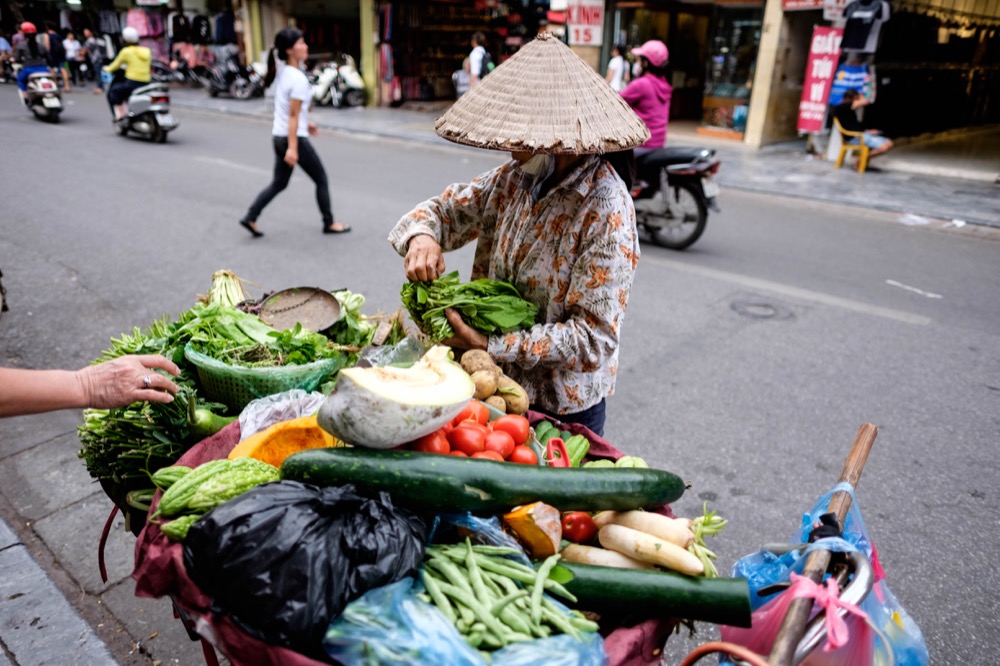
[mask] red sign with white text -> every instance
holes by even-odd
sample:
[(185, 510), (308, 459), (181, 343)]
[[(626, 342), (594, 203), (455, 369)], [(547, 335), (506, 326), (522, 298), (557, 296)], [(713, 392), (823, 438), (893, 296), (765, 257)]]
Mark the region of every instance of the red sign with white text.
[(843, 35), (843, 29), (821, 26), (816, 26), (811, 41), (798, 117), (798, 132), (803, 133), (816, 133), (822, 130), (827, 111), (827, 102), (839, 60), (841, 39)]
[(784, 11), (816, 10), (823, 9), (824, 4), (824, 0), (782, 0), (782, 7)]
[(600, 46), (603, 41), (604, 15), (605, 4), (603, 0), (568, 0), (566, 7), (566, 21), (569, 34), (569, 46)]

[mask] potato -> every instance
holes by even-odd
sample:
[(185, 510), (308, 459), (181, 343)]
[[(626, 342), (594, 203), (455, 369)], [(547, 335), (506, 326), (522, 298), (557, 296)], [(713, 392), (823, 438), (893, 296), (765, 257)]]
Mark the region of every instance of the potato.
[(491, 370), (495, 368), (499, 371), (499, 368), (490, 356), (485, 350), (468, 350), (462, 356), (460, 362), (464, 370), (471, 376), (476, 372), (482, 370)]
[(498, 395), (502, 396), (506, 404), (506, 412), (512, 414), (523, 414), (528, 411), (529, 405), (527, 394), (524, 388), (508, 376), (504, 375), (500, 379), (498, 383)]
[(484, 400), (496, 393), (498, 386), (498, 378), (496, 373), (487, 369), (485, 370), (478, 370), (472, 373), (471, 377), (476, 387), (474, 398), (478, 400)]
[(486, 404), (502, 412), (506, 413), (506, 402), (501, 395), (492, 395), (484, 400), (485, 404)]

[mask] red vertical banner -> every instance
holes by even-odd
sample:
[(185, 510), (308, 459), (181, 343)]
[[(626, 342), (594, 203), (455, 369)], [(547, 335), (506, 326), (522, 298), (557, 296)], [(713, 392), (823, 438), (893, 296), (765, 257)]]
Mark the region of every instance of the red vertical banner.
[(843, 33), (843, 29), (821, 26), (816, 26), (811, 39), (802, 96), (799, 107), (798, 128), (799, 133), (815, 133), (822, 131), (826, 113), (830, 90), (839, 61), (841, 40)]

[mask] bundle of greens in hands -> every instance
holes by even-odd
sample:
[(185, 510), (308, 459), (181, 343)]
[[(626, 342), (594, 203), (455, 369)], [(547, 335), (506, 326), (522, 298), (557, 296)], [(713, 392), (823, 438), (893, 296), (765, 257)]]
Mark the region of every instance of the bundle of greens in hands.
[(522, 298), (516, 288), (510, 283), (483, 278), (462, 284), (457, 270), (428, 282), (406, 282), (401, 289), (402, 302), (413, 320), (434, 344), (455, 335), (445, 315), (446, 308), (455, 308), (467, 325), (486, 335), (505, 333), (530, 327), (536, 323), (537, 307)]

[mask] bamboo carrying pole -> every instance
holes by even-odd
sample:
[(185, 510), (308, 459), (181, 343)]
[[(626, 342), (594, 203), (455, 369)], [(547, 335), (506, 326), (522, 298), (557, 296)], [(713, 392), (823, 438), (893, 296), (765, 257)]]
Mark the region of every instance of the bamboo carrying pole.
[[(792, 660), (799, 642), (803, 636), (812, 610), (813, 602), (811, 598), (800, 598), (793, 601), (789, 607), (768, 659), (771, 666), (792, 666)], [(839, 482), (847, 482), (852, 488), (856, 487), (878, 432), (877, 426), (866, 422), (860, 427), (840, 475)], [(816, 583), (820, 583), (828, 568), (831, 560), (831, 552), (823, 549), (814, 551), (807, 557), (803, 574)], [(851, 494), (844, 491), (838, 491), (832, 497), (827, 511), (836, 515), (839, 524), (842, 528), (851, 504)]]

